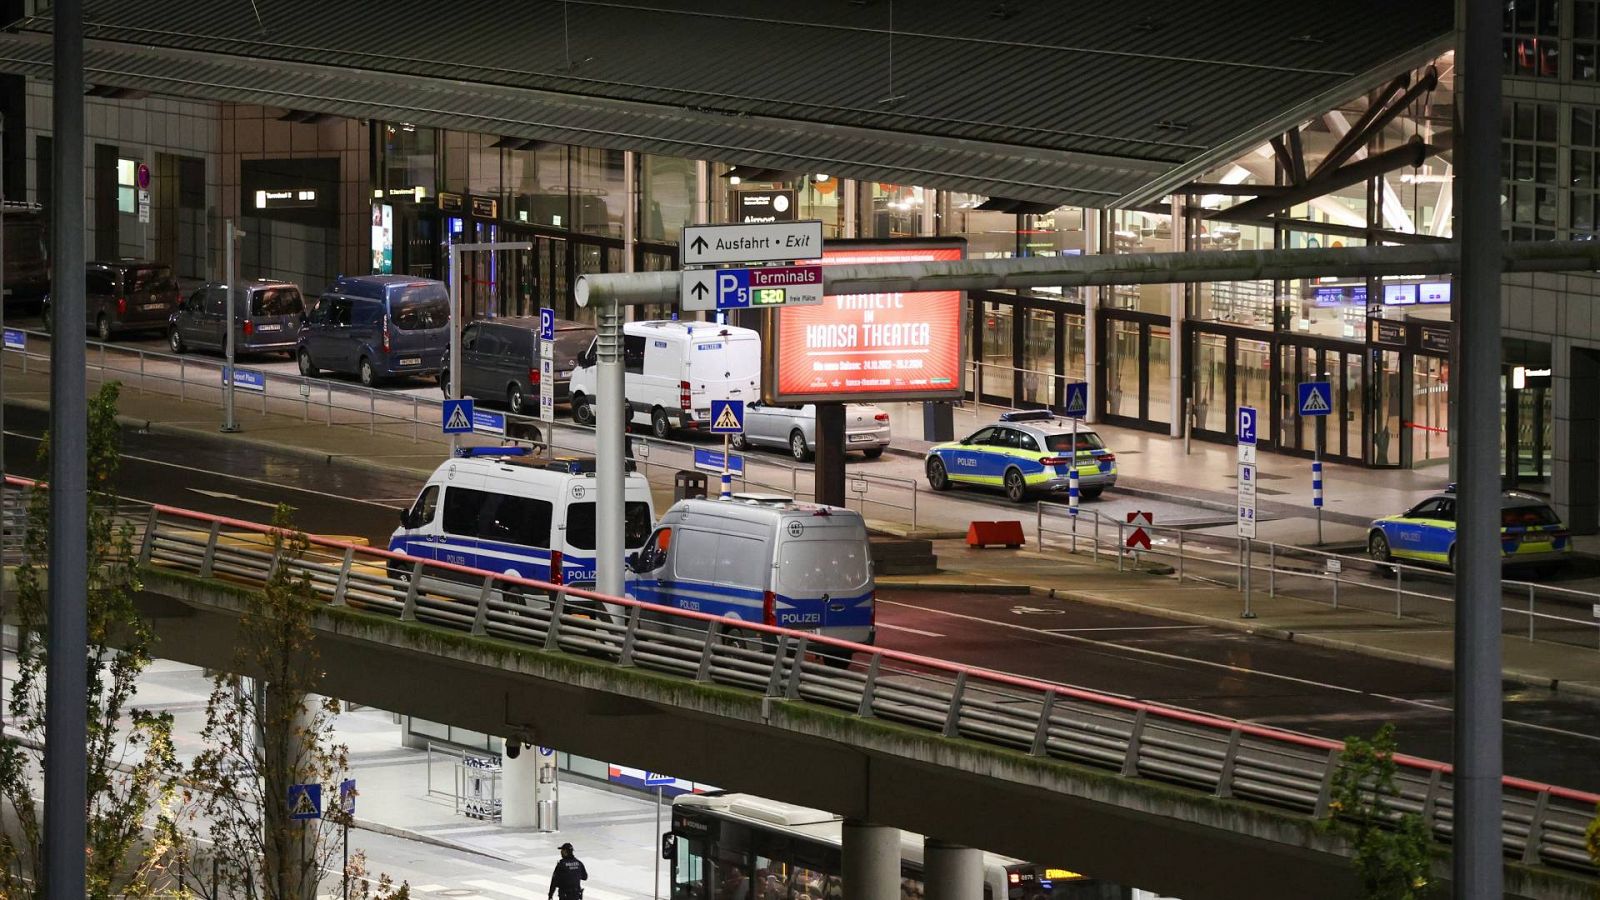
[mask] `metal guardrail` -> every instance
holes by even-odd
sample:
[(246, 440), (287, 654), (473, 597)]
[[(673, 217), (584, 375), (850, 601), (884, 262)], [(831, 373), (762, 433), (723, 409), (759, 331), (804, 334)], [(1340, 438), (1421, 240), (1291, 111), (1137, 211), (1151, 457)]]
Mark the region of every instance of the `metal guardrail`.
[[(141, 564), (236, 582), (259, 583), (285, 564), (331, 606), (566, 653), (746, 691), (750, 696), (799, 700), (851, 716), (882, 719), (920, 731), (1187, 788), (1314, 818), (1326, 817), (1343, 744), (1294, 733), (775, 627), (725, 619), (528, 579), (514, 578), (311, 536), (307, 555), (287, 561), (272, 553), (269, 526), (154, 504), (137, 525)], [(1584, 832), (1600, 796), (1510, 777), (1504, 779), (1503, 846), (1508, 857), (1596, 874), (1584, 847)], [(1452, 827), (1451, 768), (1434, 761), (1399, 755), (1397, 810), (1419, 815), (1434, 836), (1448, 841)], [(816, 652), (851, 658), (848, 670), (811, 657)]]
[[(443, 400), (331, 380), (274, 372), (259, 393), (236, 388), (236, 401), (241, 409), (252, 400), (262, 414), (299, 415), (304, 422), (360, 427), (410, 438), (411, 443), (434, 442), (447, 446), (448, 438), (439, 432)], [(223, 360), (89, 340), (87, 366), (102, 377), (122, 379), (138, 392), (174, 396), (181, 402), (203, 399), (221, 404)], [(846, 504), (864, 514), (918, 526), (919, 495), (928, 489), (916, 480), (853, 470), (849, 472)], [(745, 473), (733, 477), (738, 490), (780, 493), (802, 500), (814, 498), (813, 469), (773, 456), (743, 452)], [(564, 421), (549, 429), (539, 418), (505, 411), (508, 444), (546, 448), (549, 453), (593, 454), (592, 427)], [(720, 451), (720, 447), (632, 434), (632, 460), (647, 477), (656, 469), (671, 471), (693, 467), (694, 450)], [(24, 374), (31, 360), (48, 362), (46, 353), (8, 350), (4, 355), (18, 354)], [(29, 341), (49, 342), (50, 334), (26, 330)], [(538, 433), (539, 439), (513, 436)], [(249, 370), (248, 362), (235, 367)]]
[[(1264, 541), (1193, 533), (1181, 527), (1140, 525), (1151, 538), (1150, 549), (1134, 551), (1126, 545), (1135, 525), (1102, 517), (1096, 510), (1080, 508), (1076, 523), (1060, 504), (1039, 503), (1034, 516), (1037, 548), (1092, 555), (1112, 554), (1120, 570), (1128, 559), (1157, 560), (1171, 565), (1178, 581), (1204, 579), (1231, 586), (1252, 598), (1283, 596), (1408, 618), (1447, 623), (1453, 620), (1453, 591), (1436, 593), (1418, 589), (1417, 584), (1454, 582), (1452, 572), (1393, 562), (1381, 563), (1366, 557)], [(1600, 607), (1600, 594), (1526, 581), (1503, 581), (1502, 633), (1600, 651), (1600, 619), (1590, 615)]]

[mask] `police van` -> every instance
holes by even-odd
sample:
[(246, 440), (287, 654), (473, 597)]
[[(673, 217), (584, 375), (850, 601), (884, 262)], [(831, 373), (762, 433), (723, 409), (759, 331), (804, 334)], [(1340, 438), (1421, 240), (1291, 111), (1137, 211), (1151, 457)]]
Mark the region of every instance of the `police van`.
[[(401, 513), (401, 526), (394, 531), (387, 548), (393, 552), (507, 575), (576, 586), (592, 586), (596, 579), (596, 488), (593, 458), (537, 459), (524, 447), (467, 448), (462, 457), (449, 459), (436, 469), (412, 505)], [(655, 517), (649, 485), (644, 477), (629, 470), (625, 482), (625, 546), (633, 551), (644, 547)]]
[[(695, 429), (709, 427), (711, 399), (755, 401), (760, 397), (761, 342), (755, 330), (711, 323), (671, 320), (626, 323), (623, 328), (623, 356), (628, 423), (648, 423), (657, 438), (667, 438), (674, 428)], [(598, 411), (595, 402), (598, 379), (596, 344), (592, 344), (578, 359), (570, 379), (570, 394), (574, 421), (592, 426)]]
[[(680, 501), (667, 511), (641, 551), (630, 558), (626, 589), (634, 600), (808, 632), (868, 645), (875, 639), (875, 584), (866, 528), (860, 513), (846, 509), (763, 497), (740, 500), (693, 499)], [(829, 661), (847, 665), (848, 657), (834, 656)]]

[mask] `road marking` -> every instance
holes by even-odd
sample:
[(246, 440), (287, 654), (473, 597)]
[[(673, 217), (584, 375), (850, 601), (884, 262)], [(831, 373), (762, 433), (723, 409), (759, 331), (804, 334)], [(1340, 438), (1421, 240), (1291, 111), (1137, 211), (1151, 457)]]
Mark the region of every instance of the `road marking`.
[[(1359, 696), (1365, 696), (1399, 704), (1436, 710), (1440, 708), (1438, 704), (1423, 701), (1364, 691), (1358, 689), (1242, 666), (1199, 659), (1137, 646), (1132, 646), (999, 620), (880, 598), (877, 602), (995, 626), (1028, 632), (1151, 658), (1165, 664), (1180, 663), (1222, 670), (1238, 674), (1255, 675), (1265, 678)], [(1505, 724), (1542, 732), (1562, 735), (1600, 743), (1600, 736), (1553, 728), (1503, 717), (1501, 721)], [(1079, 685), (1070, 685), (1083, 690), (1093, 690)], [(1020, 677), (1034, 677), (1012, 672)]]
[(485, 879), (463, 880), (464, 885), (482, 890), (503, 894), (523, 900), (537, 900), (538, 894), (533, 891), (502, 883)]
[(235, 494), (190, 487), (187, 490), (216, 499), (225, 499), (247, 504), (276, 509), (278, 504), (271, 502), (255, 500)]
[(946, 637), (946, 635), (929, 631), (908, 627), (879, 622), (877, 626), (879, 628), (911, 633), (923, 636), (935, 638), (941, 638)]
[(1065, 613), (1063, 609), (1047, 608), (1042, 608), (1023, 605), (1017, 605), (1012, 607), (1010, 611), (1014, 615), (1042, 614), (1047, 615), (1061, 615)]
[(1041, 629), (1049, 633), (1058, 634), (1082, 632), (1148, 631), (1161, 630), (1191, 630), (1207, 628), (1210, 626), (1195, 624), (1187, 624), (1183, 625), (1143, 626), (1116, 626), (1073, 628)]

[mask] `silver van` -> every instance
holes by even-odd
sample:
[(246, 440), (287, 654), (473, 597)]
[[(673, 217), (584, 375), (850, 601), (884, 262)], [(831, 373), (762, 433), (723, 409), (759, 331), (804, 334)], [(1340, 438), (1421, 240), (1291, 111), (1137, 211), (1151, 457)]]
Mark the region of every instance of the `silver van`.
[[(627, 591), (634, 600), (803, 631), (869, 645), (875, 640), (875, 583), (866, 527), (859, 513), (847, 509), (763, 498), (741, 501), (696, 499), (679, 501), (665, 513), (642, 550), (630, 557)], [(831, 662), (847, 666), (849, 659), (841, 655), (827, 655)]]

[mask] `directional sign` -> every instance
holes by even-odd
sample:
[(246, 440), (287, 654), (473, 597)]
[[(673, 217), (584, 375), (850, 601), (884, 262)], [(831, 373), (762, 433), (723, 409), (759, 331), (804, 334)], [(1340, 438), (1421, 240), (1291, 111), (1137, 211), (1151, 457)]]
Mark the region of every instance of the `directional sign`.
[(1148, 534), (1142, 526), (1153, 525), (1153, 513), (1138, 511), (1126, 512), (1126, 522), (1135, 526), (1127, 536), (1124, 542), (1128, 548), (1142, 548), (1146, 550), (1151, 550), (1151, 541)]
[(1300, 416), (1328, 416), (1332, 410), (1330, 383), (1326, 382), (1301, 382), (1298, 386), (1298, 411)]
[(484, 410), (474, 409), (472, 414), (473, 432), (500, 436), (506, 435), (506, 418), (504, 414)]
[(473, 432), (474, 412), (474, 402), (470, 399), (464, 399), (452, 400), (448, 399), (443, 402), (442, 411), (442, 431), (446, 434), (458, 434), (469, 433)]
[(1253, 463), (1239, 463), (1237, 467), (1237, 533), (1239, 537), (1256, 538), (1256, 504), (1257, 494), (1256, 490), (1257, 468)]
[(706, 269), (683, 271), (680, 286), (680, 309), (687, 311), (702, 311), (716, 309), (715, 292), (715, 281), (717, 270)]
[(744, 430), (744, 402), (740, 400), (712, 400), (710, 406), (710, 416), (711, 422), (709, 430), (710, 434), (742, 434)]
[(646, 787), (667, 786), (672, 786), (677, 780), (672, 776), (646, 771), (643, 782)]
[(555, 329), (555, 312), (553, 308), (545, 307), (540, 308), (540, 341), (553, 341)]
[(820, 220), (728, 225), (693, 225), (684, 227), (681, 246), (682, 263), (686, 265), (711, 265), (723, 263), (763, 262), (820, 259), (823, 252), (822, 224)]
[(4, 349), (23, 351), (26, 349), (26, 335), (22, 330), (5, 329), (3, 334), (4, 338)]
[(1257, 441), (1257, 411), (1251, 407), (1240, 406), (1237, 411), (1237, 440), (1240, 445), (1255, 445)]
[(286, 803), (291, 820), (303, 820), (320, 819), (322, 815), (321, 800), (321, 785), (314, 783), (289, 785)]
[[(233, 386), (237, 389), (258, 392), (264, 392), (266, 387), (263, 373), (252, 370), (233, 368)], [(228, 384), (228, 367), (224, 366), (221, 377), (224, 385)]]
[[(723, 460), (724, 454), (720, 451), (696, 448), (694, 452), (694, 465), (696, 469), (718, 473), (723, 471)], [(742, 475), (744, 471), (744, 458), (740, 455), (734, 454), (728, 457), (728, 471), (733, 474)]]
[(823, 297), (821, 266), (776, 266), (759, 268), (733, 268), (683, 271), (680, 285), (680, 308), (686, 310), (758, 309), (802, 305), (820, 305)]
[(339, 798), (340, 808), (345, 815), (354, 817), (356, 809), (356, 781), (352, 778), (341, 780), (339, 787)]
[(1065, 405), (1065, 413), (1068, 418), (1077, 419), (1084, 419), (1087, 414), (1087, 390), (1088, 384), (1084, 382), (1074, 382), (1066, 384)]

